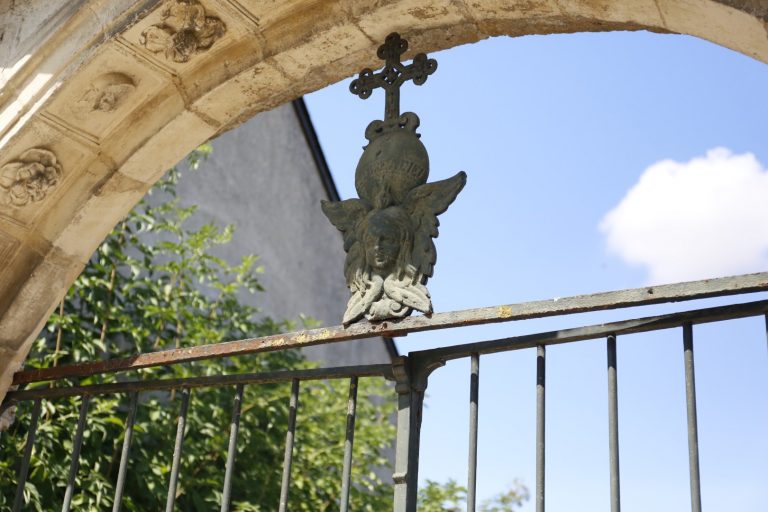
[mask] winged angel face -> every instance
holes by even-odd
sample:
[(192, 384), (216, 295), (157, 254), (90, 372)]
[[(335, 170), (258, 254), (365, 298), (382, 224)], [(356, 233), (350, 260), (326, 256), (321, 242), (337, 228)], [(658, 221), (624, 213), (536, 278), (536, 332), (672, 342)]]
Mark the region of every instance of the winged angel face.
[(356, 189), (361, 198), (335, 202), (322, 201), (322, 209), (331, 222), (342, 232), (346, 251), (345, 276), (352, 295), (342, 321), (346, 325), (364, 318), (373, 321), (404, 317), (417, 310), (429, 315), (433, 310), (426, 282), (432, 276), (437, 254), (432, 239), (438, 236), (438, 215), (444, 212), (454, 200), (466, 182), (466, 174), (461, 172), (449, 179), (427, 184), (429, 166), (427, 152), (415, 131), (420, 121), (414, 113), (405, 113), (397, 119), (370, 123), (365, 136), (371, 142), (364, 150), (356, 171)]

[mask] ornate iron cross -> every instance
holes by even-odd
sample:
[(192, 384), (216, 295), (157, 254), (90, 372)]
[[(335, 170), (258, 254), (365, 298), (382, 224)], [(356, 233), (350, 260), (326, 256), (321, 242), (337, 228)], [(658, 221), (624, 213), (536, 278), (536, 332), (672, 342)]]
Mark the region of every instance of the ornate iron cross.
[(385, 106), (385, 120), (396, 119), (400, 114), (400, 86), (409, 80), (413, 80), (415, 85), (423, 85), (429, 76), (437, 70), (437, 60), (428, 58), (424, 53), (417, 54), (410, 65), (405, 65), (400, 62), (400, 57), (408, 50), (408, 43), (397, 33), (392, 33), (386, 37), (384, 44), (378, 47), (377, 56), (385, 61), (385, 66), (380, 72), (374, 73), (370, 68), (365, 68), (359, 73), (359, 77), (350, 83), (350, 91), (362, 99), (367, 99), (372, 94), (373, 90), (380, 87), (386, 91)]

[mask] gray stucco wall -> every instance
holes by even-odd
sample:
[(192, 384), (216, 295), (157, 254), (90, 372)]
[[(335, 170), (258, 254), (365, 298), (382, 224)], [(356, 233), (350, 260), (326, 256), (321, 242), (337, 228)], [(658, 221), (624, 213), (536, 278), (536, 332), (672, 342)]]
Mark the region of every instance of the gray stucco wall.
[[(201, 222), (215, 221), (218, 225), (233, 224), (236, 228), (234, 238), (219, 255), (235, 263), (244, 254), (255, 253), (266, 270), (260, 279), (266, 291), (246, 299), (274, 318), (297, 318), (300, 313), (313, 317), (327, 326), (339, 325), (349, 295), (342, 272), (344, 257), (340, 233), (329, 223), (320, 210), (320, 201), (328, 196), (293, 106), (288, 104), (271, 111), (260, 114), (241, 126), (213, 140), (213, 152), (201, 172), (186, 172), (177, 189), (182, 204), (197, 204)], [(383, 340), (377, 338), (308, 348), (304, 351), (309, 358), (334, 365), (385, 363), (391, 359)]]

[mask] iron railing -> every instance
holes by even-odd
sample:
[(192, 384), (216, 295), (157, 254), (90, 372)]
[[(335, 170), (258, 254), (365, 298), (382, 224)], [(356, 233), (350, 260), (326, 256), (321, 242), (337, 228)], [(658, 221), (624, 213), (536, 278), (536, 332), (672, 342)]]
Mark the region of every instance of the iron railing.
[[(394, 380), (398, 403), (393, 480), (395, 512), (416, 512), (417, 505), (420, 434), (424, 397), (430, 374), (450, 360), (470, 358), (469, 438), (467, 512), (475, 512), (476, 503), (479, 387), (481, 355), (536, 348), (536, 480), (534, 498), (537, 512), (545, 512), (545, 446), (546, 346), (605, 338), (606, 342), (608, 391), (610, 502), (612, 512), (620, 511), (620, 490), (616, 342), (618, 336), (675, 328), (681, 328), (687, 409), (691, 511), (701, 512), (694, 359), (694, 325), (764, 315), (768, 332), (768, 299), (706, 308), (411, 352), (390, 364), (356, 366), (156, 380), (134, 380), (95, 385), (26, 389), (9, 392), (0, 408), (0, 412), (20, 402), (34, 401), (26, 443), (19, 466), (14, 511), (23, 509), (23, 493), (43, 401), (78, 396), (82, 398), (62, 510), (69, 510), (73, 494), (90, 397), (126, 392), (130, 398), (114, 498), (114, 511), (120, 510), (139, 392), (181, 390), (181, 402), (168, 489), (166, 511), (173, 511), (190, 391), (196, 388), (234, 386), (232, 410), (221, 510), (229, 510), (243, 390), (245, 385), (291, 382), (290, 402), (279, 505), (279, 512), (287, 511), (300, 383), (307, 380), (349, 379), (349, 392), (339, 508), (348, 511), (355, 426), (358, 378), (375, 376)], [(527, 319), (768, 291), (768, 273), (749, 275), (580, 296), (408, 318), (397, 321), (308, 330), (295, 333), (144, 354), (126, 358), (16, 373), (13, 384), (22, 385), (184, 363), (196, 360), (278, 350), (377, 336), (401, 336), (412, 332)]]

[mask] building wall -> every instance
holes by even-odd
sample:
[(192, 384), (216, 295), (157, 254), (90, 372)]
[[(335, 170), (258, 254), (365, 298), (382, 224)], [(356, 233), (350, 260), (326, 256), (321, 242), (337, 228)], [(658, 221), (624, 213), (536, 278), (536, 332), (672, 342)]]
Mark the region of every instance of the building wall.
[[(186, 172), (177, 189), (182, 204), (198, 204), (198, 222), (214, 221), (219, 225), (233, 224), (236, 228), (233, 242), (223, 247), (219, 255), (234, 263), (244, 254), (256, 253), (265, 270), (261, 280), (266, 292), (243, 298), (274, 318), (297, 318), (300, 313), (315, 318), (327, 327), (340, 324), (349, 294), (343, 275), (344, 254), (341, 236), (320, 211), (320, 201), (336, 194), (332, 183), (323, 183), (331, 177), (318, 168), (318, 154), (312, 152), (313, 132), (307, 138), (301, 124), (297, 107), (289, 103), (271, 111), (260, 114), (241, 126), (213, 140), (213, 152), (200, 172)], [(329, 365), (365, 364), (390, 362), (391, 354), (382, 338), (369, 339), (307, 348), (305, 352), (311, 359), (320, 360)]]

